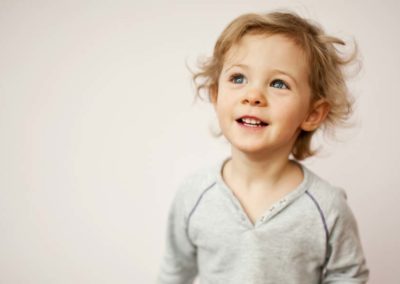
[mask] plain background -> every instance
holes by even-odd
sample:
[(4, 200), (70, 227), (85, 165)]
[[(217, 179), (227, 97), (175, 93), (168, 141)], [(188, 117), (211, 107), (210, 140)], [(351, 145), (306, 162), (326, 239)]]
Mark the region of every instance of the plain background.
[(400, 245), (400, 225), (399, 122), (400, 90), (399, 84), (400, 46), (398, 35), (400, 1), (337, 0), (269, 1), (131, 1), (114, 0), (78, 1), (38, 1), (0, 0), (0, 284), (107, 283), (154, 283), (164, 245), (165, 223), (169, 206), (177, 186), (184, 177), (198, 168), (212, 164), (228, 155), (229, 149), (224, 139), (214, 139), (209, 132), (217, 125), (211, 107), (205, 103), (193, 103), (193, 87), (185, 64), (194, 67), (198, 56), (209, 55), (220, 32), (235, 17), (246, 12), (265, 12), (278, 8), (288, 8), (321, 23), (329, 33), (347, 39), (357, 38), (364, 68), (349, 84), (357, 100), (354, 127), (341, 133), (342, 142), (323, 142), (324, 152), (304, 163), (324, 178), (347, 189), (349, 202), (357, 218), (371, 274), (371, 283), (396, 283), (398, 279), (398, 257)]

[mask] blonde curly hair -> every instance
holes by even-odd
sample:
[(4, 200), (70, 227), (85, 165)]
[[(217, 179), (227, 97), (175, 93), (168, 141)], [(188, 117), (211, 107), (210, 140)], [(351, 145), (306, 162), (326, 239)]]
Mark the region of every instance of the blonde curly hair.
[[(337, 46), (344, 46), (345, 42), (339, 38), (327, 35), (319, 25), (303, 18), (292, 12), (273, 12), (265, 14), (245, 14), (233, 20), (220, 35), (214, 47), (213, 55), (199, 62), (199, 72), (193, 72), (192, 78), (196, 88), (196, 96), (201, 98), (204, 91), (210, 100), (215, 102), (218, 91), (218, 81), (226, 55), (232, 46), (238, 43), (247, 34), (260, 35), (273, 35), (278, 34), (286, 36), (295, 42), (305, 53), (310, 69), (309, 80), (312, 96), (312, 102), (321, 99), (329, 103), (330, 109), (322, 126), (325, 130), (332, 134), (335, 127), (339, 125), (344, 126), (352, 113), (354, 101), (348, 90), (345, 79), (344, 68), (357, 57), (357, 47), (354, 41), (354, 49), (350, 56), (345, 56), (338, 50)], [(302, 130), (293, 146), (291, 153), (295, 159), (302, 160), (315, 154), (316, 150), (311, 149), (311, 139), (316, 130), (312, 131), (306, 131)]]

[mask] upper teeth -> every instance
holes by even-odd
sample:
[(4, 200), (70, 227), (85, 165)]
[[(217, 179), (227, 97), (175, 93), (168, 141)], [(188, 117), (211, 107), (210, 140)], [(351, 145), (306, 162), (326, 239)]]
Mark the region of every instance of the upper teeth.
[(259, 120), (251, 118), (242, 118), (242, 121), (248, 124), (260, 124), (263, 123)]

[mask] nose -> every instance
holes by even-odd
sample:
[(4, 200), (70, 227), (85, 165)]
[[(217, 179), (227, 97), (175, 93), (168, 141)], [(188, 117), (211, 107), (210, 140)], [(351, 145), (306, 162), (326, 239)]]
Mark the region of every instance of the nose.
[(243, 104), (248, 104), (252, 106), (264, 107), (267, 106), (267, 101), (265, 96), (263, 92), (259, 90), (255, 89), (253, 89), (248, 91), (242, 101)]

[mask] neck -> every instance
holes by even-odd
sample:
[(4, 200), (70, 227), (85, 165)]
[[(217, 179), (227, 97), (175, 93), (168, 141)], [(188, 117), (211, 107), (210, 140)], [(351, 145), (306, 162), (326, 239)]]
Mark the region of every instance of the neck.
[(246, 188), (250, 189), (263, 188), (273, 188), (281, 181), (281, 177), (290, 170), (293, 170), (294, 164), (289, 160), (288, 155), (249, 155), (232, 148), (232, 158), (226, 165), (223, 172), (226, 178), (237, 184), (241, 184)]

